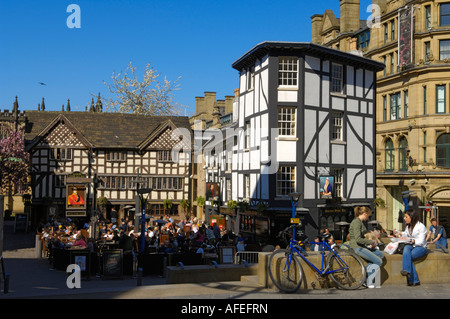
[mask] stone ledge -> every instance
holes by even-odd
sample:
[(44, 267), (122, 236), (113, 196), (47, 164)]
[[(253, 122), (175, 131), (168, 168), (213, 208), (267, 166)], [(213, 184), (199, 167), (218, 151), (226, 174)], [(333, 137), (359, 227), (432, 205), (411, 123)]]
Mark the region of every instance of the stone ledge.
[(184, 266), (183, 270), (180, 266), (170, 266), (166, 268), (166, 284), (172, 284), (208, 282), (233, 281), (240, 281), (242, 276), (257, 275), (258, 264), (252, 264), (247, 267), (243, 265), (227, 264), (219, 264), (217, 268), (213, 265), (204, 265)]
[[(415, 261), (415, 266), (421, 284), (450, 283), (450, 254), (446, 254), (439, 251), (429, 250), (427, 255)], [(406, 285), (406, 278), (400, 274), (402, 267), (402, 255), (398, 254), (391, 255), (385, 254), (385, 260), (381, 268), (381, 286), (398, 285)], [(275, 288), (268, 275), (267, 270), (267, 264), (270, 253), (261, 252), (259, 255), (259, 262), (257, 271), (258, 277), (258, 284), (267, 288)], [(316, 280), (315, 271), (307, 264), (299, 258), (303, 269), (304, 275), (302, 285), (300, 289), (312, 289), (311, 283)], [(321, 265), (321, 254), (310, 254), (307, 260), (316, 265)], [(328, 287), (332, 280), (326, 281), (322, 288)], [(316, 284), (316, 288), (320, 288), (321, 284)]]

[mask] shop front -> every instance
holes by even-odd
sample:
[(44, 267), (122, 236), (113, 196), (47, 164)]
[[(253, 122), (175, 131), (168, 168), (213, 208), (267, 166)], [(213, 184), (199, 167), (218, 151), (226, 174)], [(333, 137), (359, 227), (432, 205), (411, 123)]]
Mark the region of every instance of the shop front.
[(269, 243), (269, 218), (265, 216), (258, 216), (257, 212), (247, 211), (247, 212), (239, 214), (239, 232), (249, 241), (255, 243), (262, 243), (266, 244)]
[[(341, 241), (346, 242), (350, 224), (354, 218), (354, 211), (355, 207), (360, 206), (365, 206), (370, 208), (370, 203), (354, 203), (352, 204), (326, 205), (318, 205), (319, 221), (318, 228), (319, 226), (319, 232), (324, 232), (327, 228), (329, 231), (337, 241)], [(373, 213), (367, 225), (368, 230), (372, 230), (379, 227), (374, 214)]]
[[(443, 226), (448, 234), (450, 230), (450, 187), (445, 186), (436, 189), (428, 194), (427, 198), (433, 206), (437, 207), (435, 213), (438, 224)], [(427, 215), (429, 219), (433, 213), (431, 210)]]

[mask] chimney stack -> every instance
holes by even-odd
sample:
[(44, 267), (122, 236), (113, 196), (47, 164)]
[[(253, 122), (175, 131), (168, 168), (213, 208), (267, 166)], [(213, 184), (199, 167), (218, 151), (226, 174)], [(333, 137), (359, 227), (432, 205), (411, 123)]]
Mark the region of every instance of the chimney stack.
[(360, 0), (340, 0), (340, 33), (343, 34), (349, 32), (353, 32), (357, 31), (360, 27)]
[(317, 44), (321, 44), (322, 40), (321, 33), (323, 22), (323, 15), (316, 14), (311, 17), (312, 25), (312, 43)]

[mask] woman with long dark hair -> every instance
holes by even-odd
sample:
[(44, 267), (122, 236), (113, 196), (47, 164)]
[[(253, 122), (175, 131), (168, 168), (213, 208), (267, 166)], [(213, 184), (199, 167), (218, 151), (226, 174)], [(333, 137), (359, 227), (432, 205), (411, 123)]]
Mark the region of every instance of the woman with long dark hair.
[(420, 284), (414, 265), (414, 260), (425, 255), (427, 251), (427, 241), (426, 243), (427, 230), (425, 225), (419, 221), (419, 215), (414, 209), (409, 209), (405, 211), (404, 220), (407, 226), (405, 232), (394, 231), (394, 235), (399, 235), (403, 239), (409, 239), (409, 244), (404, 246), (402, 269), (401, 274), (408, 277), (408, 286), (416, 286)]

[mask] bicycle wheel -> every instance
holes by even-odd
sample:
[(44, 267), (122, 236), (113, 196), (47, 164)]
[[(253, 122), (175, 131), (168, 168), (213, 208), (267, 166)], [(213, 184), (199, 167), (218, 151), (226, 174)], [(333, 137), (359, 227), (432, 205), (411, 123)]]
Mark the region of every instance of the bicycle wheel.
[(273, 252), (270, 256), (268, 262), (268, 272), (270, 277), (272, 281), (278, 289), (284, 292), (289, 293), (295, 292), (300, 286), (302, 281), (303, 275), (303, 271), (300, 263), (298, 259), (294, 254), (290, 255), (289, 250), (281, 249)]
[(329, 267), (328, 271), (335, 271), (328, 274), (335, 284), (340, 288), (350, 290), (357, 289), (362, 286), (366, 279), (366, 270), (363, 262), (359, 256), (352, 252), (348, 250), (340, 250), (336, 252), (338, 256), (331, 252), (328, 255), (327, 264)]

